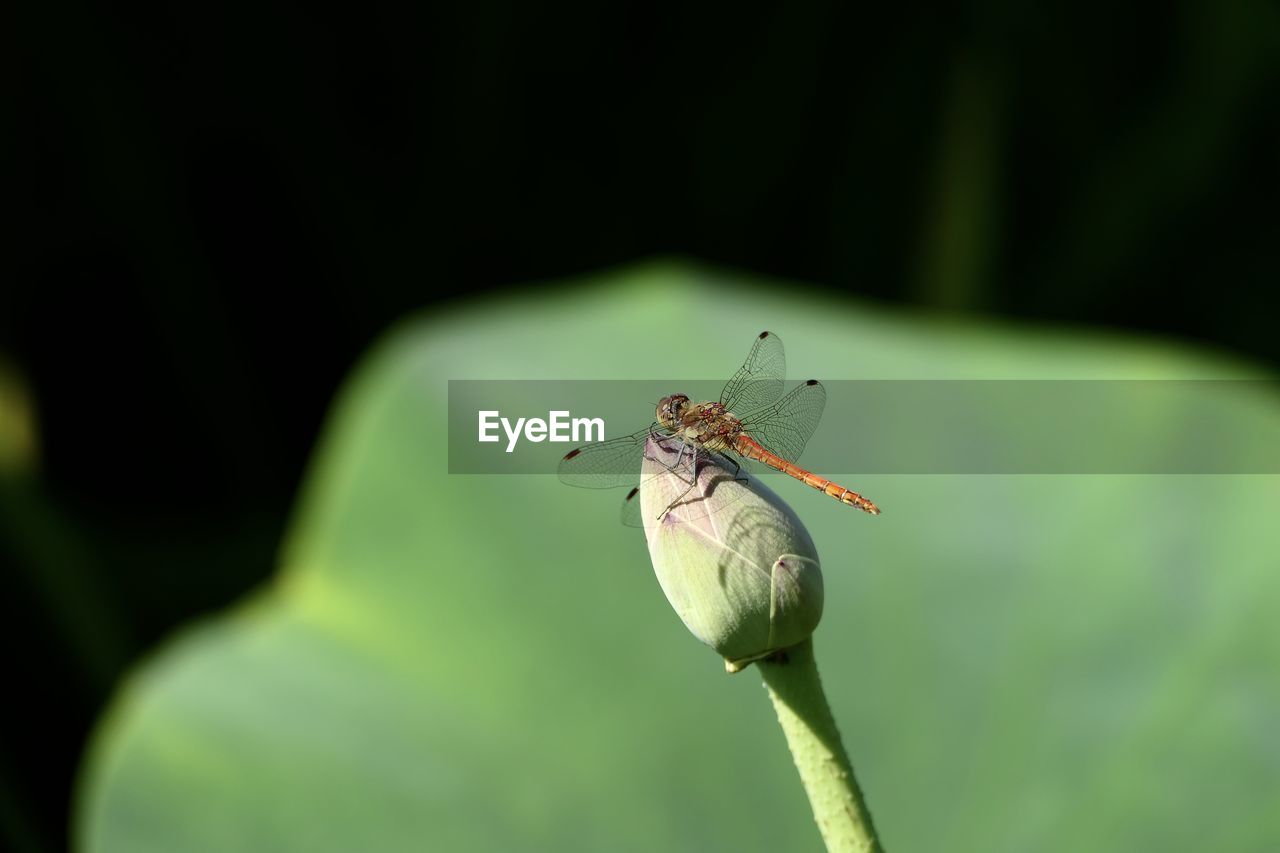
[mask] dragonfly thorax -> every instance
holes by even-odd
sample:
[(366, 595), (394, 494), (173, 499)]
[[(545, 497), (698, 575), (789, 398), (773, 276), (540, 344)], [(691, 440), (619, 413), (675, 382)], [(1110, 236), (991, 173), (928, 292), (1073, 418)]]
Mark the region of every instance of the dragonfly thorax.
[(677, 394), (661, 399), (656, 412), (658, 421), (670, 433), (684, 440), (691, 441), (712, 450), (723, 451), (731, 449), (733, 441), (742, 430), (742, 423), (727, 411), (721, 403), (715, 402), (692, 403), (686, 395)]

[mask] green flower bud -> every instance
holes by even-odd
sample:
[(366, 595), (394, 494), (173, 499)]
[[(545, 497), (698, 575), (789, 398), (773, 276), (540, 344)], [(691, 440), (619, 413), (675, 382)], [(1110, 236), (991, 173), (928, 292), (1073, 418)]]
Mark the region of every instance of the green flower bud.
[(702, 449), (698, 450), (696, 483), (691, 484), (688, 448), (681, 454), (679, 442), (673, 439), (650, 439), (645, 452), (640, 499), (644, 527), (654, 571), (666, 597), (689, 631), (725, 658), (727, 671), (736, 672), (752, 662), (806, 640), (818, 625), (823, 607), (823, 583), (818, 556), (811, 537), (791, 508), (763, 484)]

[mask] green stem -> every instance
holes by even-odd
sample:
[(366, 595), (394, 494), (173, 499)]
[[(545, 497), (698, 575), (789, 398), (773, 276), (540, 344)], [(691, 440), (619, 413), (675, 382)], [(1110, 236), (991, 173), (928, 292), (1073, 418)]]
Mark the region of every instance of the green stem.
[(812, 639), (785, 650), (785, 660), (758, 661), (759, 666), (811, 805), (817, 825), (830, 853), (850, 851), (883, 851), (881, 847), (822, 688), (813, 652)]

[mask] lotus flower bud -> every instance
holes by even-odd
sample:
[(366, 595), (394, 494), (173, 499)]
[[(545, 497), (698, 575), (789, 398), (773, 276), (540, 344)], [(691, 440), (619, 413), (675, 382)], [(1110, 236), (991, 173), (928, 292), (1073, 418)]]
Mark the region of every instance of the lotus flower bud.
[(699, 448), (695, 477), (689, 464), (690, 449), (674, 438), (651, 438), (645, 450), (640, 498), (645, 533), (654, 570), (665, 595), (689, 631), (725, 658), (728, 672), (737, 672), (749, 663), (806, 640), (818, 625), (823, 607), (823, 584), (817, 551), (807, 531), (793, 511), (776, 494), (744, 471), (736, 472), (726, 460)]

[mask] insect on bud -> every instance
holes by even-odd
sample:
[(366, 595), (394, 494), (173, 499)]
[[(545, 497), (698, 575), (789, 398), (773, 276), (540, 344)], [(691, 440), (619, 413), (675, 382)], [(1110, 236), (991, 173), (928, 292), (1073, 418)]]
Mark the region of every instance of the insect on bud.
[(823, 604), (823, 584), (817, 551), (807, 531), (790, 507), (762, 483), (703, 449), (698, 448), (696, 481), (689, 463), (689, 449), (673, 438), (651, 438), (645, 449), (640, 498), (645, 533), (654, 570), (665, 595), (689, 631), (725, 658), (727, 671), (736, 672), (752, 662), (805, 640), (819, 624)]

